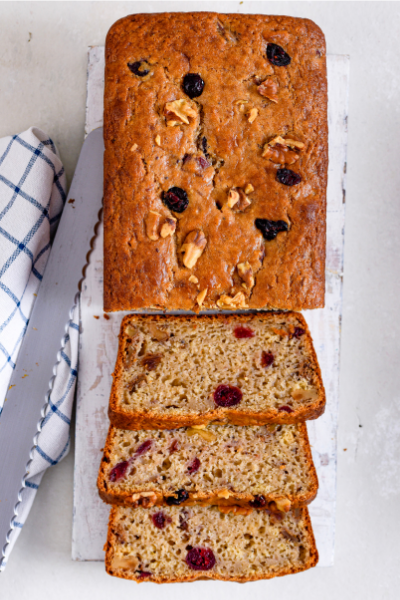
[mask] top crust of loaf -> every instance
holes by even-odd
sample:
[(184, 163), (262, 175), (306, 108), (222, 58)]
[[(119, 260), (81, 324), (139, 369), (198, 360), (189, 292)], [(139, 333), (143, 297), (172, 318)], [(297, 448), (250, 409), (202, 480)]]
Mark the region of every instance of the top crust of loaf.
[[(106, 52), (104, 131), (104, 310), (109, 311), (144, 309), (199, 310), (198, 294), (205, 293), (201, 308), (220, 309), (221, 298), (237, 298), (234, 308), (302, 310), (323, 307), (325, 282), (325, 232), (328, 149), (326, 61), (324, 34), (311, 20), (288, 17), (201, 12), (197, 13), (164, 13), (131, 15), (115, 23), (107, 35)], [(263, 156), (263, 147), (277, 136), (305, 143), (294, 164), (278, 164)], [(166, 104), (184, 98), (198, 115), (187, 123), (168, 127), (164, 113)], [(182, 250), (189, 232), (202, 231), (207, 243), (200, 257), (192, 268), (186, 268), (182, 261)], [(162, 194), (172, 187), (179, 187), (187, 192), (190, 206), (182, 213), (172, 212), (162, 201)], [(146, 226), (151, 210), (155, 219), (176, 219), (176, 231), (171, 235), (150, 237)], [(188, 73), (200, 73), (206, 84), (202, 95), (191, 100), (182, 89), (182, 79)], [(285, 222), (288, 229), (267, 242), (255, 224), (256, 218)], [(233, 188), (244, 191), (249, 183), (255, 189), (247, 194), (251, 204), (244, 210), (227, 207), (228, 192)], [(292, 60), (288, 66), (274, 66), (266, 57), (267, 43), (280, 45)], [(302, 181), (291, 188), (277, 181), (277, 168), (288, 168), (301, 175)], [(278, 86), (277, 103), (258, 93), (257, 85), (269, 79)], [(256, 285), (244, 287), (237, 265), (250, 263)], [(144, 60), (149, 67), (149, 75), (140, 77), (131, 72), (126, 64)], [(249, 122), (251, 107), (257, 111), (255, 121)], [(188, 280), (193, 274), (198, 283)]]
[[(112, 424), (117, 428), (134, 430), (147, 429), (172, 429), (197, 425), (206, 425), (213, 422), (218, 423), (231, 423), (237, 425), (262, 425), (268, 423), (293, 424), (317, 418), (324, 412), (326, 400), (321, 374), (308, 326), (303, 316), (298, 313), (266, 312), (253, 315), (246, 314), (189, 316), (185, 315), (174, 316), (156, 315), (128, 315), (122, 320), (116, 365), (114, 370), (109, 407), (109, 417)], [(250, 325), (253, 320), (262, 320), (267, 325), (282, 322), (282, 318), (288, 327), (301, 327), (305, 332), (302, 337), (312, 367), (315, 386), (318, 391), (318, 395), (316, 399), (306, 405), (296, 407), (292, 412), (280, 411), (276, 409), (255, 412), (235, 407), (225, 408), (216, 406), (205, 412), (194, 412), (186, 414), (164, 414), (159, 411), (148, 408), (142, 411), (129, 408), (124, 410), (122, 381), (125, 370), (124, 363), (124, 353), (129, 336), (126, 331), (127, 326), (142, 322), (147, 326), (150, 322), (162, 324), (174, 321), (194, 325), (199, 321), (214, 323)]]

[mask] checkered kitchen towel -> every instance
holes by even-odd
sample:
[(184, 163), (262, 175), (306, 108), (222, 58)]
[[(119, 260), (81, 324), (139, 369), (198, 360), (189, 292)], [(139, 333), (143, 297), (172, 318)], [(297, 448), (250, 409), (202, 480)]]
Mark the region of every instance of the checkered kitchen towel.
[[(0, 139), (0, 417), (12, 373), (18, 358), (19, 348), (28, 325), (29, 319), (51, 248), (51, 241), (59, 221), (66, 198), (66, 181), (63, 167), (53, 142), (42, 130), (32, 127), (21, 134)], [(69, 429), (77, 372), (78, 355), (79, 311), (75, 308), (57, 372), (42, 428), (29, 471), (29, 477), (22, 492), (17, 516), (11, 526), (8, 545), (3, 549), (5, 556), (1, 565), (2, 569), (27, 517), (43, 474), (48, 467), (56, 464), (67, 454), (69, 447)], [(0, 563), (3, 555), (0, 551)]]

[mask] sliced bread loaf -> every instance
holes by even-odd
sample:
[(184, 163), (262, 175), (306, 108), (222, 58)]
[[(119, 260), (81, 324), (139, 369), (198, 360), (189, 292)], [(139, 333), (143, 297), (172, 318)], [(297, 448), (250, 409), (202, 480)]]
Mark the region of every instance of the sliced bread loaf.
[(165, 504), (237, 505), (260, 508), (275, 505), (278, 509), (288, 511), (291, 506), (302, 506), (312, 501), (317, 493), (318, 483), (307, 435), (306, 424), (293, 425), (271, 424), (264, 426), (211, 425), (204, 429), (184, 428), (170, 430), (128, 431), (110, 427), (98, 478), (98, 487), (101, 498), (106, 502), (128, 506), (141, 506), (148, 507)]
[(272, 578), (305, 570), (316, 565), (318, 556), (307, 508), (296, 509), (285, 514), (275, 514), (265, 510), (249, 510), (247, 514), (240, 514), (216, 507), (202, 507), (198, 506), (180, 507), (169, 507), (146, 509), (140, 508), (112, 507), (106, 546), (106, 571), (111, 575), (140, 582), (149, 581), (160, 583), (180, 582), (206, 578), (241, 582)]
[(302, 314), (290, 313), (261, 313), (253, 315), (218, 315), (190, 316), (128, 315), (122, 321), (118, 353), (110, 399), (109, 414), (112, 424), (122, 429), (167, 429), (218, 422), (240, 425), (261, 425), (267, 423), (294, 423), (316, 418), (325, 410), (325, 395), (319, 367), (308, 328)]

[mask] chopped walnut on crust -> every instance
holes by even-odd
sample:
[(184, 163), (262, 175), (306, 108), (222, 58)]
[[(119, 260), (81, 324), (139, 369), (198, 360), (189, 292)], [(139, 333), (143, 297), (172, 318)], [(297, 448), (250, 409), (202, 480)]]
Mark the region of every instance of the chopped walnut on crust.
[(271, 141), (264, 145), (262, 156), (277, 164), (294, 164), (298, 159), (300, 155), (296, 153), (304, 147), (304, 143), (291, 139), (285, 139), (280, 136), (275, 136)]
[(207, 294), (208, 288), (205, 288), (204, 290), (199, 293), (196, 299), (197, 302), (200, 307), (201, 307), (204, 301)]
[(259, 112), (257, 108), (253, 108), (247, 113), (248, 121), (249, 123), (253, 123), (257, 117)]
[(253, 192), (254, 190), (254, 188), (252, 184), (250, 183), (248, 183), (245, 188), (244, 190), (245, 194), (248, 194)]
[(177, 219), (176, 219), (172, 217), (167, 217), (161, 227), (160, 234), (162, 238), (165, 238), (172, 235), (175, 232), (176, 228)]
[(224, 309), (240, 309), (249, 308), (246, 304), (246, 300), (245, 296), (243, 292), (238, 292), (233, 298), (225, 294), (221, 295), (221, 296), (217, 302), (217, 307)]
[(187, 268), (192, 269), (203, 252), (207, 244), (207, 241), (204, 234), (201, 230), (194, 230), (187, 235), (184, 243), (181, 248), (181, 252), (184, 252), (183, 263)]
[(149, 239), (155, 241), (159, 239), (159, 235), (158, 231), (162, 220), (162, 215), (154, 211), (149, 211), (146, 221), (146, 233)]
[(247, 290), (251, 290), (255, 282), (253, 274), (253, 270), (249, 262), (248, 261), (241, 263), (240, 262), (237, 266), (238, 273), (243, 282), (242, 286)]
[(253, 509), (249, 507), (240, 506), (236, 505), (228, 506), (218, 505), (218, 508), (221, 513), (226, 514), (232, 513), (235, 514), (243, 515), (248, 516), (246, 515), (252, 514), (251, 513)]
[(131, 499), (135, 506), (140, 505), (145, 508), (150, 508), (156, 504), (157, 500), (157, 495), (153, 492), (142, 492), (133, 494)]
[(228, 200), (226, 206), (229, 208), (234, 208), (242, 212), (252, 203), (245, 193), (241, 188), (231, 188), (228, 193)]
[(268, 78), (257, 87), (258, 93), (263, 96), (267, 98), (276, 104), (278, 101), (278, 97), (277, 93), (278, 89), (278, 85), (270, 78)]
[(171, 102), (166, 102), (164, 109), (164, 115), (167, 120), (167, 125), (172, 126), (180, 123), (189, 124), (189, 118), (196, 118), (198, 112), (191, 106), (187, 100), (183, 99), (179, 99)]

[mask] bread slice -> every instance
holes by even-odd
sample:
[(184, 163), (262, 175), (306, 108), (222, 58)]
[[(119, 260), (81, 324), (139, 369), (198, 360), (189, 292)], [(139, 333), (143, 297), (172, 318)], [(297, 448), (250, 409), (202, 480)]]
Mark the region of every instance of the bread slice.
[(190, 316), (130, 315), (123, 319), (109, 407), (110, 420), (117, 427), (123, 429), (168, 429), (219, 422), (240, 425), (260, 425), (268, 423), (294, 423), (316, 418), (324, 412), (325, 395), (319, 367), (306, 322), (300, 313), (268, 313)]
[(133, 580), (137, 582), (149, 581), (159, 583), (184, 582), (202, 578), (242, 582), (266, 579), (298, 572), (316, 566), (318, 555), (307, 508), (296, 509), (286, 514), (275, 514), (265, 510), (250, 510), (248, 514), (239, 514), (215, 507), (181, 507), (173, 506), (160, 509), (155, 507), (149, 510), (142, 508), (113, 507), (110, 516), (105, 560), (106, 570), (110, 575)]
[(169, 430), (129, 431), (110, 427), (98, 478), (98, 487), (101, 498), (108, 503), (135, 507), (140, 506), (148, 507), (179, 502), (180, 505), (238, 505), (248, 507), (266, 507), (274, 503), (279, 509), (287, 511), (292, 507), (307, 505), (316, 497), (318, 482), (307, 435), (306, 424), (293, 425), (270, 424), (265, 426), (258, 426), (211, 425), (204, 429), (184, 428)]

